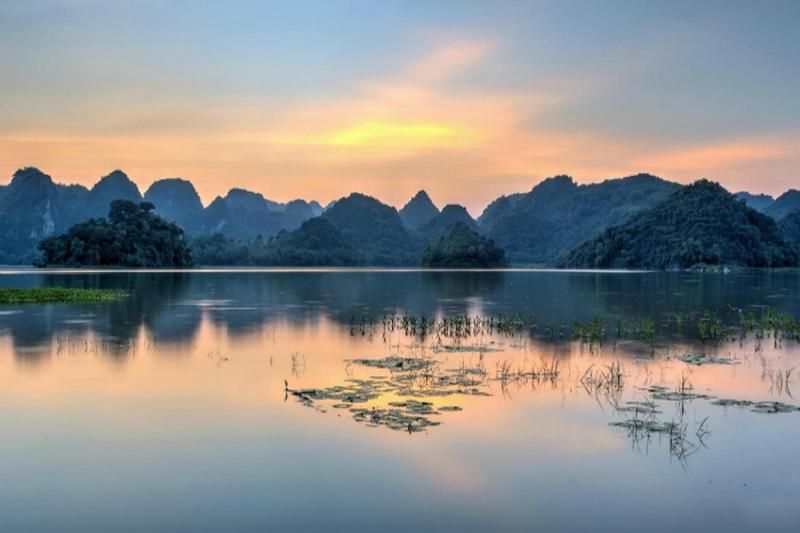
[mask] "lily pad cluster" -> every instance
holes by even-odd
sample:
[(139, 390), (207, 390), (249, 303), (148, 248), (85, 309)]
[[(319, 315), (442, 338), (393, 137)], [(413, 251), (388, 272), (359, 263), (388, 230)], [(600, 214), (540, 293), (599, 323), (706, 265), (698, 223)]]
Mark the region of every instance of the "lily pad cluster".
[[(344, 384), (325, 388), (290, 389), (287, 383), (286, 392), (303, 405), (326, 413), (325, 405), (350, 412), (354, 420), (370, 427), (386, 427), (393, 430), (414, 433), (423, 431), (430, 427), (438, 426), (441, 422), (432, 418), (443, 413), (462, 411), (461, 407), (453, 405), (436, 406), (425, 398), (459, 395), (489, 395), (488, 391), (484, 390), (485, 372), (477, 368), (438, 369), (438, 361), (427, 358), (390, 356), (382, 359), (355, 359), (348, 362), (370, 368), (377, 368), (391, 371), (388, 376), (372, 376), (366, 379), (347, 379)], [(378, 400), (385, 396), (404, 397), (410, 399), (387, 402), (383, 405), (363, 405)]]
[(697, 366), (709, 365), (713, 364), (720, 365), (726, 365), (737, 364), (733, 359), (719, 357), (703, 354), (690, 354), (680, 355), (677, 359), (687, 364)]
[(367, 367), (401, 371), (426, 370), (439, 363), (437, 361), (427, 358), (402, 357), (393, 355), (385, 358), (375, 359), (355, 359), (348, 361), (358, 365)]
[(776, 401), (762, 401), (756, 402), (747, 400), (725, 399), (718, 399), (711, 402), (714, 405), (723, 406), (750, 407), (752, 412), (759, 413), (770, 414), (787, 413), (800, 411), (800, 407)]
[(776, 401), (756, 401), (736, 399), (719, 398), (709, 395), (695, 392), (689, 388), (679, 388), (674, 391), (662, 386), (652, 386), (647, 388), (639, 389), (649, 393), (651, 400), (657, 400), (678, 402), (689, 401), (697, 399), (710, 400), (711, 405), (721, 406), (750, 407), (752, 412), (770, 414), (797, 412), (800, 411), (800, 406), (798, 406)]
[(650, 401), (629, 401), (622, 405), (616, 406), (616, 411), (624, 413), (630, 413), (636, 416), (654, 416), (661, 413), (656, 404)]
[(648, 419), (632, 418), (623, 421), (613, 422), (609, 424), (610, 426), (623, 428), (627, 430), (642, 433), (662, 433), (669, 434), (675, 431), (677, 425), (672, 422), (663, 422), (653, 419)]
[(651, 387), (642, 388), (643, 391), (648, 392), (652, 400), (675, 401), (675, 402), (688, 401), (698, 399), (712, 399), (713, 396), (701, 393), (694, 392), (694, 390), (686, 388), (680, 388), (673, 390), (663, 386), (649, 386)]
[(437, 415), (444, 411), (457, 411), (462, 409), (456, 406), (446, 406), (435, 409), (432, 402), (410, 400), (402, 402), (388, 402), (388, 408), (374, 407), (370, 409), (364, 408), (353, 408), (349, 410), (353, 413), (353, 419), (372, 427), (384, 426), (395, 431), (404, 431), (410, 433), (421, 432), (429, 427), (441, 425), (440, 421), (431, 419), (430, 415)]

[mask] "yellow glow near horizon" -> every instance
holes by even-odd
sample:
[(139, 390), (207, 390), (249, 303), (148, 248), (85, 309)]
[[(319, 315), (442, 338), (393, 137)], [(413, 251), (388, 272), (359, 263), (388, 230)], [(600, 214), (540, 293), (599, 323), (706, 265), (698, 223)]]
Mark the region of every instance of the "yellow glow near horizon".
[(365, 122), (336, 131), (325, 138), (324, 143), (335, 146), (387, 146), (410, 147), (426, 147), (459, 144), (469, 137), (463, 131), (447, 125), (428, 123)]

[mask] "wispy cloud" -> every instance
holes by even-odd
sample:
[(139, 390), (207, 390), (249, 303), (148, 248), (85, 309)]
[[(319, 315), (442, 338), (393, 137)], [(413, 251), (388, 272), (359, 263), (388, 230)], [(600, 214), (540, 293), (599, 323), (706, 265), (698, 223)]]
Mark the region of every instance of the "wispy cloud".
[(407, 73), (406, 78), (418, 84), (432, 85), (449, 80), (458, 75), (468, 71), (475, 66), (481, 63), (498, 50), (498, 43), (485, 40), (458, 40), (438, 47), (411, 67)]
[[(144, 186), (158, 177), (178, 175), (193, 179), (206, 202), (234, 185), (250, 188), (282, 201), (303, 195), (326, 201), (357, 189), (399, 206), (418, 189), (424, 186), (439, 203), (460, 201), (477, 214), (486, 203), (500, 194), (530, 189), (540, 178), (567, 172), (584, 181), (645, 171), (688, 182), (701, 176), (743, 183), (744, 169), (798, 160), (797, 139), (782, 135), (714, 140), (691, 145), (644, 139), (597, 128), (582, 128), (579, 118), (568, 128), (559, 127), (558, 120), (566, 115), (576, 116), (594, 93), (634, 84), (637, 77), (663, 59), (660, 44), (650, 51), (581, 72), (574, 69), (561, 78), (545, 76), (541, 83), (514, 84), (488, 78), (506, 59), (507, 44), (495, 39), (437, 37), (421, 55), (409, 58), (391, 74), (342, 81), (331, 92), (323, 88), (301, 98), (279, 98), (266, 91), (263, 96), (221, 97), (206, 102), (198, 95), (168, 94), (154, 100), (149, 93), (130, 92), (84, 103), (61, 113), (42, 113), (39, 119), (10, 121), (25, 127), (0, 125), (0, 167), (7, 176), (18, 166), (37, 164), (60, 180), (90, 183), (113, 168), (122, 167)], [(785, 169), (774, 168), (774, 175), (786, 175)]]
[(635, 160), (635, 164), (643, 168), (656, 168), (672, 174), (708, 172), (717, 172), (734, 167), (755, 162), (775, 160), (798, 154), (797, 142), (791, 142), (785, 138), (753, 138), (726, 140), (708, 143), (700, 145), (659, 151), (645, 155)]

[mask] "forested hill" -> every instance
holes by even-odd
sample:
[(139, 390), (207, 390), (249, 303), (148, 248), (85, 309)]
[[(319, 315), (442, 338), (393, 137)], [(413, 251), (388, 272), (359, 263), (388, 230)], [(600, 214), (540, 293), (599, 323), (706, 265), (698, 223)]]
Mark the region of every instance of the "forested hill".
[(347, 242), (331, 223), (325, 217), (315, 217), (302, 223), (299, 229), (291, 231), (284, 230), (267, 241), (259, 238), (247, 243), (233, 241), (219, 234), (208, 237), (197, 237), (191, 243), (192, 253), (198, 264), (211, 265), (301, 266), (358, 266), (367, 264), (364, 256)]
[(357, 192), (339, 200), (321, 216), (326, 219), (340, 232), (346, 242), (364, 255), (367, 264), (381, 266), (408, 265), (417, 265), (426, 242), (410, 234), (404, 225), (397, 210), (369, 196)]
[(784, 235), (787, 239), (799, 245), (800, 245), (800, 210), (798, 210), (790, 213), (782, 218), (778, 224)]
[(439, 213), (438, 209), (424, 190), (420, 190), (411, 200), (400, 209), (399, 214), (406, 227), (413, 230), (429, 221)]
[[(30, 264), (38, 257), (37, 244), (42, 239), (65, 231), (75, 224), (107, 215), (112, 200), (124, 199), (138, 204), (143, 197), (135, 183), (121, 170), (116, 170), (101, 178), (91, 189), (80, 185), (66, 185), (57, 183), (48, 175), (36, 168), (28, 167), (16, 171), (8, 185), (0, 185), (0, 264)], [(170, 178), (154, 182), (144, 195), (144, 199), (153, 204), (158, 215), (181, 226), (190, 235), (219, 233), (238, 240), (249, 240), (261, 235), (266, 239), (285, 229), (290, 230), (298, 228), (303, 221), (322, 213), (319, 203), (300, 200), (282, 203), (266, 199), (260, 194), (235, 188), (230, 190), (226, 196), (218, 198), (205, 208), (190, 180)]]
[(0, 197), (0, 264), (30, 264), (39, 256), (36, 247), (40, 240), (67, 230), (70, 226), (88, 218), (86, 206), (79, 200), (89, 194), (88, 189), (78, 186), (55, 185), (51, 177), (34, 168), (24, 168), (15, 172), (10, 184), (2, 190)]
[(193, 263), (182, 229), (154, 214), (154, 206), (149, 202), (136, 203), (125, 200), (116, 200), (112, 202), (108, 218), (92, 219), (69, 228), (64, 234), (47, 238), (40, 242), (39, 247), (42, 251), (40, 266), (67, 266), (71, 267), (94, 266), (151, 267), (190, 267)]
[[(609, 227), (622, 226), (682, 189), (681, 185), (646, 174), (582, 185), (566, 175), (546, 179), (527, 192), (502, 196), (491, 202), (476, 222), (460, 204), (449, 204), (440, 211), (423, 189), (400, 210), (364, 194), (354, 193), (321, 207), (319, 203), (302, 200), (279, 202), (252, 191), (234, 187), (205, 207), (190, 180), (175, 178), (156, 180), (142, 196), (135, 182), (119, 169), (109, 173), (90, 188), (60, 184), (34, 167), (18, 170), (8, 185), (0, 185), (0, 264), (32, 264), (42, 256), (37, 243), (92, 218), (104, 217), (112, 200), (123, 199), (137, 204), (144, 199), (154, 206), (153, 214), (179, 226), (202, 257), (219, 264), (274, 264), (291, 261), (315, 266), (323, 262), (377, 266), (419, 266), (426, 246), (434, 244), (458, 222), (505, 251), (505, 259), (512, 265), (556, 266), (560, 258), (617, 266), (634, 262), (620, 257), (634, 253), (630, 250), (587, 260), (587, 250), (568, 254), (586, 241), (599, 236)], [(739, 224), (737, 228), (719, 234), (739, 240), (756, 230), (750, 257), (731, 250), (731, 243), (723, 239), (718, 243), (704, 240), (698, 245), (696, 232), (671, 236), (685, 247), (700, 246), (709, 257), (698, 257), (698, 261), (722, 260), (734, 264), (781, 264), (778, 239), (785, 238), (795, 246), (798, 239), (800, 192), (791, 190), (776, 198), (744, 192), (725, 196), (725, 206), (740, 198), (738, 205), (755, 207), (779, 223), (773, 240), (766, 219), (753, 219), (732, 208), (715, 213), (702, 209), (687, 214), (692, 218), (703, 212), (703, 228)], [(678, 268), (691, 259), (691, 254), (674, 259), (659, 257), (659, 261)], [(322, 216), (326, 223), (303, 224)], [(317, 245), (303, 245), (303, 238)]]
[(597, 234), (610, 225), (618, 224), (637, 211), (653, 205), (677, 189), (680, 185), (646, 174), (640, 174), (626, 178), (607, 180), (600, 183), (579, 185), (569, 176), (557, 176), (543, 181), (526, 194), (502, 197), (489, 205), (479, 219), (481, 231), (490, 237), (507, 252), (508, 260), (513, 263), (552, 265), (556, 258), (579, 243)]
[(422, 258), (422, 266), (430, 268), (499, 268), (507, 265), (504, 251), (495, 245), (491, 240), (481, 236), (469, 225), (463, 222), (456, 222), (448, 227), (443, 234), (430, 244), (425, 251)]
[(718, 184), (705, 180), (679, 189), (658, 204), (635, 215), (625, 222), (607, 229), (598, 236), (583, 243), (560, 259), (559, 266), (578, 268), (680, 269), (708, 265), (723, 265), (753, 267), (785, 267), (798, 265), (798, 254), (795, 246), (787, 241), (773, 219), (748, 207)]
[(800, 191), (794, 189), (790, 189), (778, 197), (769, 206), (765, 208), (764, 212), (776, 220), (779, 221), (786, 216), (793, 212), (800, 210)]
[(736, 198), (745, 202), (747, 206), (760, 212), (765, 212), (775, 203), (775, 199), (771, 196), (766, 194), (753, 194), (743, 191), (733, 194)]
[(429, 240), (436, 240), (440, 237), (454, 224), (460, 223), (465, 225), (473, 231), (479, 232), (478, 225), (463, 206), (455, 204), (449, 204), (444, 207), (441, 212), (436, 215), (426, 223), (420, 226), (418, 230), (423, 236)]

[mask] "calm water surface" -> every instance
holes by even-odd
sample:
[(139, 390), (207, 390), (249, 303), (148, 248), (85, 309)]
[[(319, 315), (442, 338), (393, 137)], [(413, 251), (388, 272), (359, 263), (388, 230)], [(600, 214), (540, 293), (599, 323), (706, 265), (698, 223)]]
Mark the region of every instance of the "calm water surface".
[[(7, 270), (0, 274), (1, 287), (54, 286), (124, 288), (132, 294), (125, 301), (99, 305), (0, 306), (0, 530), (5, 531), (658, 531), (796, 531), (800, 524), (800, 412), (767, 414), (749, 405), (718, 405), (718, 399), (800, 405), (792, 396), (793, 385), (800, 395), (800, 347), (795, 341), (753, 331), (741, 338), (742, 317), (761, 317), (766, 308), (800, 318), (800, 273), (794, 271), (717, 274), (544, 272), (288, 271), (49, 273)], [(423, 362), (420, 368), (386, 370), (352, 361), (396, 355)], [(602, 339), (571, 340), (575, 323), (599, 317), (604, 320)], [(442, 320), (459, 316), (482, 317), (470, 334), (441, 330)], [(432, 330), (403, 328), (402, 315), (439, 320)], [(721, 324), (733, 326), (723, 337), (700, 342), (699, 331)], [(705, 365), (691, 365), (680, 358), (687, 353), (706, 355)]]

